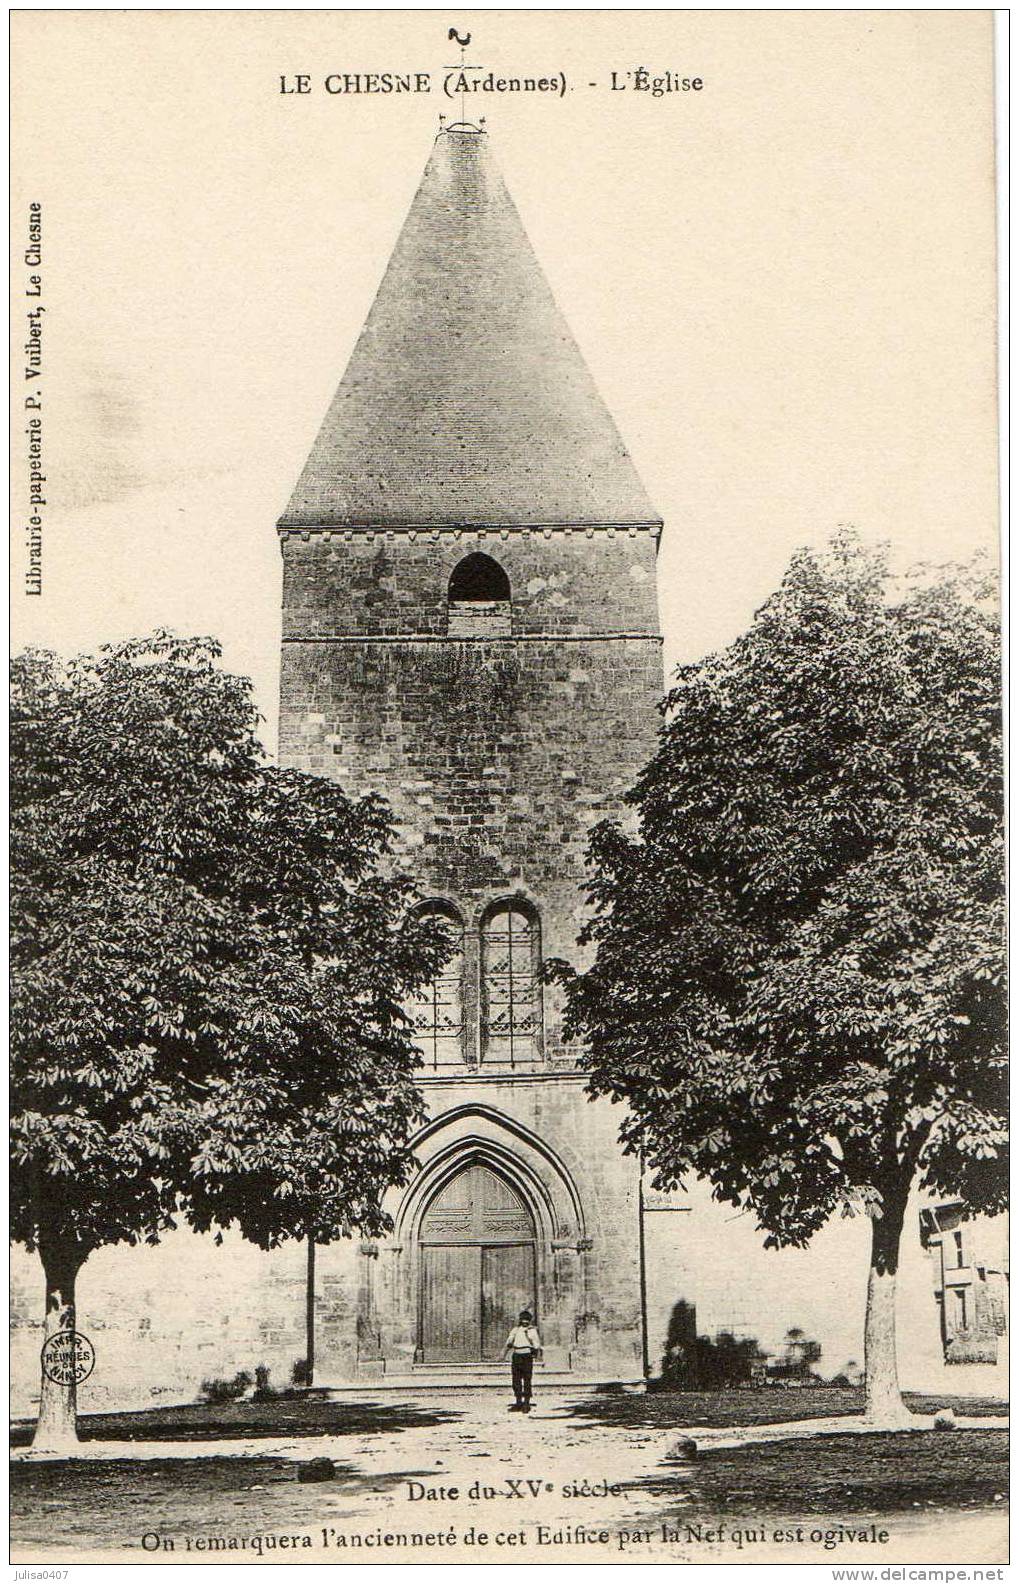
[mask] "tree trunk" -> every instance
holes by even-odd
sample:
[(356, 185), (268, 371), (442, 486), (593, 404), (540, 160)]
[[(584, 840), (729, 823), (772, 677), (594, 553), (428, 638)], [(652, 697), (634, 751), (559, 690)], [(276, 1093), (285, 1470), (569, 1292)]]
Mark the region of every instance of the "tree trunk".
[[(69, 1379), (55, 1379), (41, 1367), (41, 1394), (38, 1421), (32, 1444), (32, 1453), (50, 1456), (65, 1456), (77, 1449), (77, 1386), (73, 1369), (63, 1372)], [(59, 1332), (76, 1333), (75, 1292), (76, 1277), (83, 1261), (77, 1245), (64, 1243), (47, 1243), (39, 1248), (46, 1280), (45, 1317), (45, 1344)]]
[(873, 1423), (892, 1426), (909, 1422), (911, 1417), (902, 1400), (898, 1381), (896, 1349), (896, 1283), (900, 1246), (909, 1188), (909, 1181), (884, 1188), (881, 1217), (872, 1219), (872, 1251), (868, 1285), (865, 1332), (866, 1418)]

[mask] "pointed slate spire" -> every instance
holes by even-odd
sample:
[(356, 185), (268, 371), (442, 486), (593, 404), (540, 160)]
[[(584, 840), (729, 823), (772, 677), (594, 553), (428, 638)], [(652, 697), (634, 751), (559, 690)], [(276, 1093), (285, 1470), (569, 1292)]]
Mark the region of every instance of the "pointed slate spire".
[(552, 294), (480, 129), (458, 123), (440, 133), (369, 315), (280, 526), (632, 524), (659, 521)]

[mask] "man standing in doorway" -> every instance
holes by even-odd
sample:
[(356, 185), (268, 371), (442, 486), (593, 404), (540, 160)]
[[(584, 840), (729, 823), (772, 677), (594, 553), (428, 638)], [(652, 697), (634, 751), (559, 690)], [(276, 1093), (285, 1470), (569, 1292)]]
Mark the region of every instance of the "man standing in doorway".
[(511, 1355), (512, 1379), (515, 1402), (511, 1407), (511, 1411), (529, 1412), (531, 1405), (533, 1368), (535, 1359), (541, 1352), (541, 1339), (531, 1311), (526, 1308), (520, 1312), (518, 1321), (509, 1334), (504, 1353)]

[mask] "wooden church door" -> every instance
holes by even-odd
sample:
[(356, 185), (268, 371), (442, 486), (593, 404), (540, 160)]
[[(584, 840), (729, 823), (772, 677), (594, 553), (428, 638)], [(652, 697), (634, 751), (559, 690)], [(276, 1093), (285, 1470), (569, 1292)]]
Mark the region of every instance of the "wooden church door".
[(529, 1308), (535, 1312), (535, 1252), (533, 1242), (529, 1244), (487, 1247), (482, 1250), (481, 1352), (484, 1360), (502, 1359), (509, 1330), (515, 1324), (522, 1309)]
[(495, 1172), (485, 1166), (475, 1165), (466, 1168), (441, 1190), (427, 1210), (420, 1230), (420, 1346), (424, 1363), (494, 1360), (501, 1358), (508, 1332), (523, 1307), (535, 1308), (535, 1226), (529, 1211), (517, 1192)]

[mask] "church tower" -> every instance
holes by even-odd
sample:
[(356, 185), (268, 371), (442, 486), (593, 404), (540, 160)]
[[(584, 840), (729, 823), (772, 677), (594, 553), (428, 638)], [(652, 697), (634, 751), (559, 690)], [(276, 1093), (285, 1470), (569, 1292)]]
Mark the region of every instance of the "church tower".
[(461, 122), (441, 131), (367, 321), (279, 527), (284, 563), (280, 762), (386, 796), (398, 820), (400, 862), (416, 875), (427, 906), (452, 924), (462, 948), (414, 1010), (429, 1120), (415, 1141), (419, 1175), (389, 1202), (396, 1229), (385, 1241), (318, 1250), (313, 1282), (315, 1383), (328, 1386), (363, 1377), (484, 1380), (520, 1307), (534, 1309), (543, 1333), (548, 1379), (639, 1381), (642, 1373), (641, 1232), (637, 1165), (617, 1145), (618, 1110), (586, 1098), (576, 1050), (564, 1041), (558, 995), (539, 979), (543, 956), (577, 957), (586, 841), (592, 824), (623, 812), (622, 796), (654, 748), (662, 676), (654, 565), (661, 527), (535, 257), (480, 128)]

